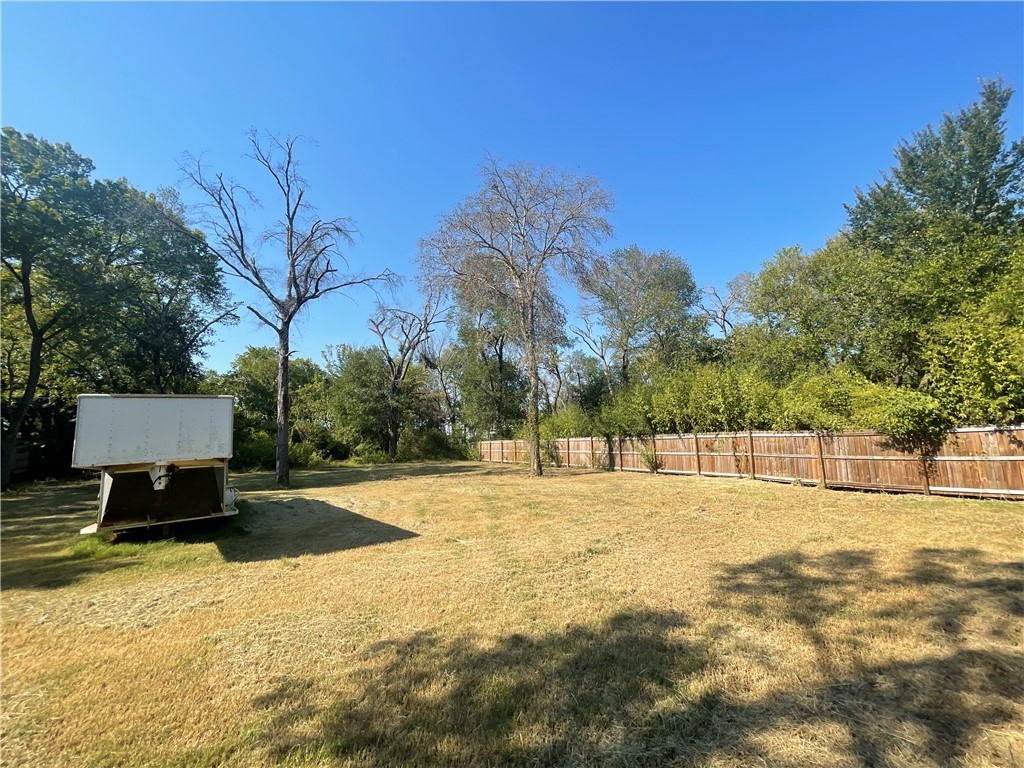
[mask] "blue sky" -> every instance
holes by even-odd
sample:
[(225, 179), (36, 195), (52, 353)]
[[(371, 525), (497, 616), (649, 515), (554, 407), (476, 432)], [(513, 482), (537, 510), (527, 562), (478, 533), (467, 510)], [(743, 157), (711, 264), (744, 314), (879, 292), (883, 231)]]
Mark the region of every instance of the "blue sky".
[[(39, 4), (8, 3), (2, 5), (2, 124), (71, 145), (95, 161), (98, 177), (125, 177), (147, 192), (178, 181), (177, 160), (183, 152), (204, 153), (207, 162), (260, 190), (258, 170), (242, 157), (249, 126), (316, 139), (302, 150), (303, 171), (321, 214), (352, 216), (361, 231), (349, 254), (352, 271), (394, 270), (411, 276), (418, 238), (435, 228), (438, 217), (475, 189), (482, 153), (595, 174), (615, 193), (614, 238), (607, 247), (636, 243), (647, 249), (670, 249), (690, 262), (698, 284), (722, 284), (788, 245), (818, 246), (845, 223), (844, 204), (890, 165), (896, 141), (974, 100), (980, 77), (1001, 77), (1018, 89), (1024, 88), (1024, 4), (748, 3), (556, 4), (311, 3)], [(292, 339), (299, 354), (317, 359), (326, 343), (370, 343), (365, 324), (374, 299), (366, 293), (314, 303)], [(247, 317), (238, 327), (221, 330), (206, 365), (222, 371), (246, 344), (274, 344), (272, 332)], [(1022, 96), (1011, 103), (1010, 136), (1022, 135)]]

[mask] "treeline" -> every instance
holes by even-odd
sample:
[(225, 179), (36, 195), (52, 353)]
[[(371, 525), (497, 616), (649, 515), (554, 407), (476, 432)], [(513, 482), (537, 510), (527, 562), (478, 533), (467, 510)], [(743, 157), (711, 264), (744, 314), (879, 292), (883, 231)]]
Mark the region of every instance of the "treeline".
[[(783, 248), (755, 274), (741, 274), (725, 287), (696, 290), (687, 264), (669, 254), (627, 248), (591, 264), (578, 281), (585, 301), (578, 325), (554, 322), (541, 369), (540, 434), (549, 437), (756, 429), (875, 429), (907, 448), (928, 449), (952, 426), (1013, 424), (1024, 418), (1024, 237), (1021, 213), (1024, 146), (1007, 142), (1005, 116), (1012, 90), (997, 82), (986, 82), (976, 103), (899, 143), (892, 169), (866, 190), (857, 190), (845, 227), (819, 249)], [(529, 436), (525, 427), (495, 419), (487, 437)], [(588, 353), (568, 353), (566, 327)], [(490, 334), (515, 326), (491, 317)]]
[[(124, 181), (94, 181), (92, 164), (70, 148), (3, 129), (3, 437), (5, 485), (17, 444), (31, 451), (35, 474), (54, 474), (67, 466), (74, 395), (80, 392), (203, 392), (236, 394), (236, 466), (277, 468), (280, 483), (287, 484), (287, 465), (344, 460), (379, 461), (464, 455), (474, 440), (522, 436), (533, 444), (531, 463), (540, 472), (539, 438), (749, 429), (876, 429), (904, 446), (925, 449), (954, 425), (1012, 424), (1024, 418), (1024, 145), (1007, 140), (1005, 117), (1013, 91), (999, 82), (984, 82), (978, 101), (898, 143), (893, 167), (847, 206), (847, 224), (819, 249), (783, 248), (757, 272), (739, 275), (726, 286), (697, 287), (688, 264), (671, 252), (630, 247), (607, 252), (599, 246), (610, 234), (611, 193), (592, 177), (485, 158), (480, 189), (453, 208), (420, 243), (415, 303), (394, 275), (341, 275), (335, 265), (352, 223), (315, 217), (293, 165), (294, 142), (250, 136), (253, 155), (283, 191), (286, 229), (251, 237), (237, 208), (251, 193), (189, 158), (183, 169), (208, 202), (197, 227), (172, 191), (147, 195)], [(319, 361), (292, 357), (288, 329), (306, 304), (331, 290), (375, 283), (382, 299), (368, 324), (377, 342), (361, 348), (331, 346)], [(236, 321), (238, 308), (224, 286), (225, 272), (258, 288), (266, 302), (247, 309), (277, 333), (277, 347), (245, 349), (226, 373), (204, 371), (199, 361), (217, 323)], [(277, 263), (253, 246), (291, 242)], [(568, 312), (562, 298), (571, 287), (580, 295), (579, 312)], [(278, 265), (291, 281), (279, 289), (270, 282)]]
[(206, 247), (204, 234), (188, 225), (178, 195), (170, 188), (148, 195), (124, 180), (96, 180), (92, 162), (69, 147), (4, 127), (2, 138), (2, 234), (0, 284), (3, 437), (0, 464), (6, 488), (15, 463), (27, 460), (31, 476), (66, 474), (70, 463), (75, 396), (81, 392), (193, 392), (201, 378), (200, 358), (214, 324), (236, 320), (215, 254)]

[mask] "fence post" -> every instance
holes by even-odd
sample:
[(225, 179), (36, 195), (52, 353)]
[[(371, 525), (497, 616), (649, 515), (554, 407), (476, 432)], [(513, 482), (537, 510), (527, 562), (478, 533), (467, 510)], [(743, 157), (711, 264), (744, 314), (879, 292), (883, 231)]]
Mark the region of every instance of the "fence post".
[(658, 469), (658, 464), (657, 447), (656, 443), (657, 437), (656, 435), (652, 435), (652, 439), (653, 473), (657, 475)]
[(702, 472), (701, 465), (701, 458), (699, 444), (699, 439), (698, 435), (695, 431), (693, 434), (696, 464), (697, 475), (700, 476)]
[(922, 454), (921, 459), (922, 485), (925, 496), (931, 496), (931, 491), (929, 479), (928, 460), (926, 455)]
[(621, 434), (618, 438), (618, 467), (619, 471), (623, 471), (622, 460), (622, 437)]
[(754, 455), (754, 447), (752, 431), (748, 429), (748, 447), (749, 469), (749, 473), (750, 479), (756, 479), (756, 475)]
[(828, 489), (826, 467), (824, 458), (822, 437), (820, 432), (815, 432), (817, 451), (819, 461), (821, 481), (820, 484), (822, 488)]
[(566, 437), (566, 465), (568, 468), (572, 468), (572, 459), (571, 442), (571, 438)]
[(518, 455), (517, 450), (518, 444), (518, 440), (513, 440), (513, 463), (516, 464), (518, 463)]
[(590, 437), (590, 468), (593, 469), (595, 468), (595, 455), (594, 438), (592, 434)]

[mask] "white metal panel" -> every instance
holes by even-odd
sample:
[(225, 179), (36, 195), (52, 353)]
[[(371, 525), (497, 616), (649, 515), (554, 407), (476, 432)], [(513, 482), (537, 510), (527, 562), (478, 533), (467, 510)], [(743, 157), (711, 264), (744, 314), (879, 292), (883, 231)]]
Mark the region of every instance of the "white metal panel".
[(233, 396), (119, 395), (79, 395), (78, 400), (77, 419), (72, 464), (76, 468), (100, 468), (118, 465), (223, 458), (232, 457)]

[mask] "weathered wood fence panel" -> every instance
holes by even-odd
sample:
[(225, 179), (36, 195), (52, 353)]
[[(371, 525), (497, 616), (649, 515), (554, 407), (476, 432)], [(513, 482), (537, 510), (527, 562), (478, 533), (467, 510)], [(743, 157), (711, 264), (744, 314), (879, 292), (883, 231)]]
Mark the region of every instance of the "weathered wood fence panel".
[[(933, 456), (907, 453), (891, 446), (883, 435), (871, 432), (820, 433), (808, 432), (758, 432), (661, 435), (645, 438), (561, 438), (542, 442), (542, 456), (547, 463), (558, 466), (640, 472), (718, 476), (814, 484), (828, 487), (936, 494), (999, 497), (1024, 499), (1024, 426), (1001, 428), (965, 428), (952, 431), (943, 445)], [(497, 440), (478, 442), (478, 453), (482, 461), (506, 463), (528, 463), (528, 453), (524, 441)]]

